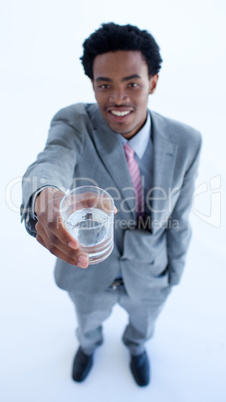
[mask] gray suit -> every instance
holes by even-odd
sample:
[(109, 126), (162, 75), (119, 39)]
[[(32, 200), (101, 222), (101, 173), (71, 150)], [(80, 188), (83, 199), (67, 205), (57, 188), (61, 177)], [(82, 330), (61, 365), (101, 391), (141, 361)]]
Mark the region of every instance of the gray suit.
[[(61, 110), (55, 115), (52, 121), (46, 146), (43, 152), (39, 154), (36, 162), (29, 167), (24, 177), (23, 190), (22, 219), (25, 219), (26, 228), (30, 234), (35, 236), (35, 221), (30, 210), (32, 194), (44, 185), (56, 186), (64, 191), (70, 187), (91, 184), (107, 190), (114, 199), (118, 212), (115, 218), (115, 244), (113, 252), (108, 259), (94, 266), (90, 266), (85, 270), (70, 265), (58, 259), (55, 268), (55, 278), (58, 286), (68, 291), (78, 306), (78, 295), (98, 297), (106, 291), (121, 269), (125, 285), (125, 291), (134, 304), (153, 300), (153, 295), (167, 295), (172, 285), (178, 284), (182, 274), (191, 234), (188, 218), (190, 210), (201, 145), (201, 136), (197, 131), (186, 125), (151, 112), (153, 151), (153, 189), (150, 194), (151, 209), (149, 219), (152, 227), (138, 229), (132, 226), (136, 222), (135, 200), (129, 197), (127, 190), (132, 184), (126, 160), (118, 134), (112, 132), (102, 117), (96, 104), (76, 104)], [(160, 298), (159, 306), (164, 300), (165, 296)]]

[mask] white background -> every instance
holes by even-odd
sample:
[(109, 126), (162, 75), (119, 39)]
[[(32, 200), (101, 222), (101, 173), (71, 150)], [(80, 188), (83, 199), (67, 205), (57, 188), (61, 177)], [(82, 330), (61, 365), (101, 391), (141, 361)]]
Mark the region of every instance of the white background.
[[(195, 402), (222, 402), (226, 400), (226, 310), (225, 191), (226, 166), (225, 162), (226, 134), (225, 126), (226, 52), (225, 44), (226, 30), (226, 2), (222, 0), (192, 0), (185, 2), (178, 0), (103, 1), (49, 0), (9, 0), (1, 3), (0, 10), (1, 134), (1, 181), (3, 190), (1, 200), (1, 245), (0, 322), (1, 326), (0, 397), (3, 402), (18, 402), (101, 401)], [(79, 59), (82, 53), (82, 41), (103, 23), (111, 21), (121, 24), (130, 23), (150, 31), (159, 43), (164, 61), (157, 90), (150, 98), (149, 106), (153, 110), (196, 127), (203, 135), (203, 149), (199, 175), (196, 185), (200, 193), (194, 200), (192, 215), (193, 237), (181, 286), (175, 288), (158, 322), (154, 338), (147, 345), (152, 367), (152, 384), (144, 389), (137, 388), (129, 371), (129, 356), (120, 339), (127, 320), (126, 312), (116, 307), (104, 326), (105, 342), (95, 355), (95, 365), (85, 383), (75, 384), (70, 377), (72, 359), (78, 345), (74, 332), (76, 325), (73, 307), (66, 294), (55, 286), (53, 279), (54, 258), (26, 233), (18, 214), (21, 198), (20, 179), (27, 167), (44, 147), (50, 120), (58, 109), (73, 103), (94, 101), (90, 82), (84, 75)]]

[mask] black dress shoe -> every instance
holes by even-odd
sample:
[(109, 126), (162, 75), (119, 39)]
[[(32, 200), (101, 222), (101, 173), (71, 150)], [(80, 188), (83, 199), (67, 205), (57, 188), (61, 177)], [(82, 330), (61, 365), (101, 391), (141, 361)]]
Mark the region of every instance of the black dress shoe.
[(150, 378), (150, 372), (148, 356), (145, 350), (142, 354), (138, 355), (131, 355), (131, 360), (130, 367), (134, 378), (136, 382), (139, 386), (145, 386), (149, 384)]
[(79, 347), (75, 356), (73, 364), (72, 373), (72, 377), (74, 381), (81, 382), (86, 378), (92, 366), (93, 362), (93, 353), (92, 355), (88, 355), (84, 353), (81, 347)]

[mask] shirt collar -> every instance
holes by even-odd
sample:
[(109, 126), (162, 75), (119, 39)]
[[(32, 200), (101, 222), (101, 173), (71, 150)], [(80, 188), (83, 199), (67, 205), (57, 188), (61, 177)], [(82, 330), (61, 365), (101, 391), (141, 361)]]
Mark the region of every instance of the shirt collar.
[(145, 124), (136, 135), (129, 140), (127, 140), (121, 135), (120, 134), (120, 139), (123, 145), (124, 145), (128, 142), (131, 147), (139, 158), (141, 160), (147, 147), (148, 143), (150, 139), (151, 127), (151, 121), (150, 114), (148, 111), (147, 115), (147, 119)]

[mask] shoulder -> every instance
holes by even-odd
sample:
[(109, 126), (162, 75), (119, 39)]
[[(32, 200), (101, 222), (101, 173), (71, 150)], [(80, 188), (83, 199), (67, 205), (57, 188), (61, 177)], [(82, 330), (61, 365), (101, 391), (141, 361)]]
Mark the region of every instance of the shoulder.
[(88, 110), (91, 106), (96, 104), (76, 103), (61, 109), (55, 114), (52, 120), (53, 125), (56, 122), (60, 121), (65, 123), (73, 127), (77, 127), (86, 123), (89, 122), (89, 117)]
[(155, 130), (159, 135), (163, 137), (169, 141), (178, 145), (187, 146), (191, 146), (193, 145), (200, 146), (202, 140), (201, 133), (196, 129), (182, 122), (163, 116), (155, 112), (151, 112), (151, 116), (153, 125), (153, 130)]
[(63, 108), (58, 111), (54, 116), (51, 121), (48, 136), (47, 144), (58, 144), (62, 145), (69, 144), (72, 148), (74, 145), (74, 141), (76, 141), (77, 147), (85, 143), (87, 136), (91, 135), (93, 129), (91, 120), (88, 113), (88, 109), (91, 104), (81, 103), (77, 103)]

